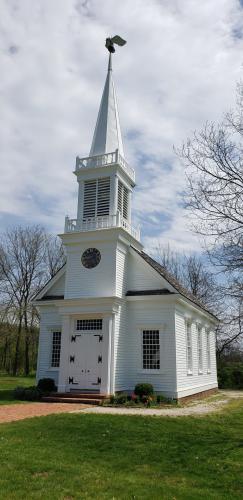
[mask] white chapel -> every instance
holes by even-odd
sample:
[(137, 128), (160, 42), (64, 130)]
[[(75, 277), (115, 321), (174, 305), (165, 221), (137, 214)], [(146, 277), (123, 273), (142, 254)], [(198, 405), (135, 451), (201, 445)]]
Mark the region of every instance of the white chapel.
[(90, 394), (111, 395), (120, 391), (132, 392), (137, 383), (148, 382), (152, 384), (155, 392), (170, 398), (181, 399), (198, 393), (207, 394), (217, 388), (215, 344), (215, 326), (218, 319), (209, 311), (164, 268), (143, 251), (139, 230), (132, 226), (131, 199), (135, 185), (135, 172), (125, 159), (112, 68), (112, 54), (114, 47), (110, 40), (108, 70), (89, 155), (84, 158), (77, 157), (75, 171), (79, 189), (76, 220), (66, 217), (64, 233), (60, 235), (66, 251), (66, 263), (46, 285), (36, 297), (34, 302), (40, 313), (40, 330), (37, 375), (37, 380), (47, 377), (55, 380), (59, 393), (82, 392)]

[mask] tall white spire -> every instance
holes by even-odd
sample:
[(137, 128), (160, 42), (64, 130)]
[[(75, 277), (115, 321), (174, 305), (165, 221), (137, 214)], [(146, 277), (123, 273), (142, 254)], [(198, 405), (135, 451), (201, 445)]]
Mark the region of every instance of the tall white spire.
[(102, 97), (95, 129), (90, 152), (90, 156), (101, 155), (113, 152), (118, 149), (120, 154), (124, 157), (124, 153), (121, 132), (119, 118), (116, 95), (114, 83), (112, 76), (112, 55), (110, 52), (109, 56), (108, 71)]

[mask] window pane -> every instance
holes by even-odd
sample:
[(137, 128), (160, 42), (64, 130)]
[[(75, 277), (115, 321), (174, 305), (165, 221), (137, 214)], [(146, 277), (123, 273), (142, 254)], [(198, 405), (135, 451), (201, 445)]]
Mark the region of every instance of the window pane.
[(144, 330), (143, 333), (143, 369), (160, 369), (160, 351), (159, 334), (159, 330)]
[(53, 332), (52, 343), (52, 359), (51, 366), (54, 367), (59, 367), (60, 361), (61, 342), (61, 332), (59, 331), (55, 332)]
[(80, 331), (81, 330), (102, 330), (102, 324), (103, 320), (101, 319), (78, 319), (76, 325), (76, 330)]

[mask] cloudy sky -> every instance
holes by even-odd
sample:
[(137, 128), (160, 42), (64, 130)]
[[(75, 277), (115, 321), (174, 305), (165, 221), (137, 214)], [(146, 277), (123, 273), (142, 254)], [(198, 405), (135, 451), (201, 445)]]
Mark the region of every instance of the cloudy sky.
[(207, 120), (219, 121), (224, 111), (234, 106), (236, 82), (242, 78), (243, 49), (243, 4), (237, 0), (121, 0), (0, 0), (0, 64), (1, 68), (0, 89), (0, 165), (1, 171), (0, 194), (0, 213), (1, 231), (10, 225), (39, 223), (53, 233), (62, 232), (65, 214), (76, 217), (77, 192), (76, 177), (72, 174), (76, 155), (86, 156), (89, 150), (106, 73), (107, 55), (104, 45), (105, 36), (119, 34), (127, 40), (127, 46), (116, 51), (113, 66), (127, 161), (136, 169), (137, 186), (133, 198), (133, 223), (141, 224), (143, 241), (148, 250), (159, 242), (187, 251), (199, 249), (199, 241), (189, 232), (182, 204), (182, 194), (185, 184), (184, 167), (173, 154), (173, 146), (178, 146)]

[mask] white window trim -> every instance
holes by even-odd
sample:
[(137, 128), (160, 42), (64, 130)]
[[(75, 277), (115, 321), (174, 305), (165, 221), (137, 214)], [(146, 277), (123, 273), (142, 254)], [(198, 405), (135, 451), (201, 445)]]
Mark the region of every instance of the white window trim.
[[(202, 331), (202, 325), (199, 323), (196, 324), (197, 328), (197, 349), (198, 367), (198, 374), (201, 375), (203, 374), (203, 350)], [(199, 355), (201, 352), (201, 361)], [(200, 343), (199, 341), (200, 339)]]
[(205, 329), (206, 337), (206, 345), (207, 363), (207, 374), (211, 374), (212, 373), (211, 364), (212, 361), (211, 356), (211, 342), (210, 344), (211, 336), (211, 330), (209, 329)]
[[(161, 333), (162, 335), (162, 329), (166, 326), (164, 325), (152, 325), (148, 324), (150, 325), (145, 325), (141, 326), (140, 324), (138, 331), (140, 336), (140, 365), (138, 371), (137, 369), (137, 373), (153, 375), (162, 374), (163, 372), (161, 368), (161, 349), (162, 341), (161, 343), (162, 338)], [(159, 336), (160, 356), (160, 368), (158, 369), (144, 369), (143, 366), (143, 331), (145, 330), (158, 330), (159, 332)]]
[(50, 358), (49, 356), (49, 367), (47, 371), (59, 371), (60, 367), (60, 362), (58, 367), (53, 367), (52, 364), (52, 358), (53, 340), (53, 332), (60, 332), (61, 334), (61, 338), (60, 353), (60, 357), (61, 357), (62, 339), (62, 330), (63, 329), (59, 328), (52, 327), (48, 329), (51, 333), (52, 334), (51, 339)]
[[(193, 376), (193, 354), (192, 335), (192, 320), (190, 319), (185, 318), (185, 325), (186, 343), (186, 351), (187, 375), (189, 376)], [(191, 358), (190, 363), (191, 361), (191, 366), (189, 369), (188, 350), (188, 328), (190, 328), (190, 335), (191, 353)]]

